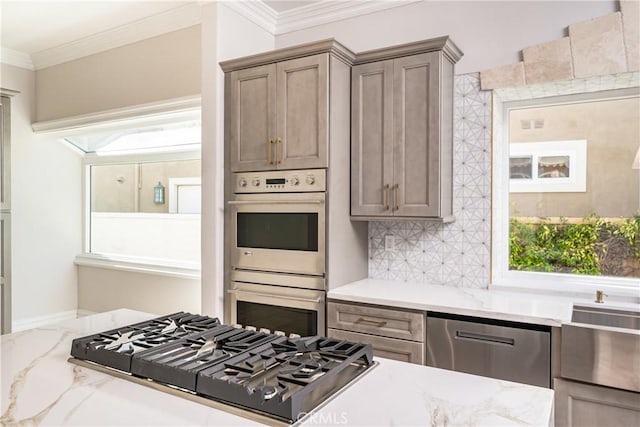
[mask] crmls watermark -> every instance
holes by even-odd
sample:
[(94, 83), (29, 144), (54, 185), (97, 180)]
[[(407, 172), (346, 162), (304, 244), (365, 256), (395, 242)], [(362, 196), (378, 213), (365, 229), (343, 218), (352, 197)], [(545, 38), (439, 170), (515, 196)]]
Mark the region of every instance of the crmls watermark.
[(310, 413), (302, 412), (297, 416), (297, 421), (299, 421), (306, 417), (305, 421), (305, 425), (315, 425), (313, 424), (322, 425), (344, 425), (348, 424), (348, 418), (346, 412), (335, 413), (337, 412), (330, 412)]

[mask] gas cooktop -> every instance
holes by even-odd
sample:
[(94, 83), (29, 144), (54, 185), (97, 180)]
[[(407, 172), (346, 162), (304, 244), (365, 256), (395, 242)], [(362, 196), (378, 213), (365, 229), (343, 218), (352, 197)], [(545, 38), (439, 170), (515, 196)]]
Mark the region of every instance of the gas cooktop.
[(286, 336), (282, 333), (248, 327), (222, 325), (217, 318), (180, 312), (73, 340), (70, 361), (97, 368), (107, 367), (111, 373), (135, 379), (152, 380), (156, 384), (176, 390), (288, 423), (294, 423), (373, 366), (371, 346), (363, 344), (317, 336), (306, 337)]

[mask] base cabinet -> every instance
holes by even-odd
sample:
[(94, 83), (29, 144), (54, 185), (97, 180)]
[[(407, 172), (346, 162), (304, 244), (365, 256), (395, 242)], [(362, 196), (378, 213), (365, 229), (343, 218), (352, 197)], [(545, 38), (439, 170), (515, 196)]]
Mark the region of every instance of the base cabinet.
[(347, 340), (371, 345), (375, 356), (405, 362), (417, 364), (424, 364), (426, 360), (424, 350), (424, 344), (422, 343), (408, 341), (385, 337), (381, 337), (358, 333), (328, 328), (328, 337), (343, 340)]
[(554, 382), (555, 396), (555, 426), (587, 427), (610, 426), (622, 427), (627, 426), (640, 426), (640, 393), (572, 381), (556, 378)]
[(424, 337), (425, 316), (424, 312), (417, 312), (389, 307), (354, 304), (339, 302), (328, 302), (327, 312), (328, 337), (370, 344), (373, 349), (374, 356), (412, 363), (424, 365), (426, 361)]

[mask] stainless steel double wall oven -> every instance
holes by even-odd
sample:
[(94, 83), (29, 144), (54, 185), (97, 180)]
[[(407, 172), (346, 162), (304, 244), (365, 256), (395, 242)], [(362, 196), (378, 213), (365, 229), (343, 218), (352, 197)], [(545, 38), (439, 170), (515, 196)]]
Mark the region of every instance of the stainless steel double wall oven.
[(228, 202), (229, 216), (228, 240), (230, 248), (230, 281), (227, 289), (230, 322), (305, 336), (325, 333), (326, 235), (325, 228), (326, 204), (326, 169), (309, 169), (260, 172), (231, 173), (233, 194)]

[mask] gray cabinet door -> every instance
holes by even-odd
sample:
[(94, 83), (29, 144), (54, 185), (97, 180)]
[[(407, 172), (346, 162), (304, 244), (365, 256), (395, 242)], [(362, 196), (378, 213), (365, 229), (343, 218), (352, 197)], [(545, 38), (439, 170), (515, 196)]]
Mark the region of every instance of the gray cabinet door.
[(554, 382), (555, 396), (555, 425), (561, 427), (582, 427), (615, 426), (619, 427), (640, 425), (640, 397), (634, 392), (556, 378)]
[(395, 216), (428, 217), (438, 216), (439, 212), (440, 171), (439, 166), (439, 102), (439, 55), (436, 51), (397, 59), (394, 60), (394, 168), (393, 208)]
[(0, 103), (0, 211), (6, 211), (10, 210), (10, 134), (10, 111), (9, 98), (2, 96)]
[(320, 54), (277, 63), (277, 123), (275, 155), (278, 169), (327, 168), (328, 146), (328, 91), (329, 87), (328, 66), (329, 54)]
[(393, 60), (377, 62), (359, 65), (352, 68), (352, 125), (351, 160), (351, 214), (365, 216), (392, 216), (391, 203), (391, 188), (393, 181)]
[(229, 104), (225, 113), (230, 115), (226, 121), (230, 127), (229, 132), (230, 166), (232, 171), (251, 171), (275, 169), (276, 99), (276, 64), (270, 64), (231, 72), (229, 78)]

